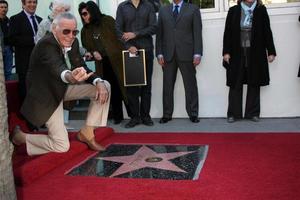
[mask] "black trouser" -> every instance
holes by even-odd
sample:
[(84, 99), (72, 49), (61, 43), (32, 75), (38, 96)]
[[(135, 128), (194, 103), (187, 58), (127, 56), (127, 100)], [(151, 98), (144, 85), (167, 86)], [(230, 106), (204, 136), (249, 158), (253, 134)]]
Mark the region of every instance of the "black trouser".
[[(250, 55), (250, 48), (244, 48), (244, 53), (241, 60), (241, 65), (240, 70), (238, 74), (236, 85), (232, 87), (230, 87), (228, 101), (228, 106), (227, 117), (233, 117), (238, 119), (243, 118), (242, 111), (243, 87), (243, 83), (247, 82), (248, 59)], [(249, 118), (260, 115), (260, 86), (253, 86), (248, 84), (247, 89), (246, 103), (245, 114), (244, 113), (245, 118)]]
[(22, 104), (25, 98), (26, 94), (26, 74), (28, 73), (18, 73), (18, 89), (20, 101), (21, 105)]
[(103, 74), (103, 78), (109, 82), (111, 86), (111, 110), (112, 118), (115, 120), (122, 120), (123, 118), (122, 98), (122, 94), (120, 88), (119, 83), (115, 74), (112, 68), (111, 62), (107, 56), (106, 56), (102, 58)]
[[(245, 114), (244, 113), (245, 118), (249, 118), (260, 115), (260, 87), (258, 86), (252, 86), (248, 85), (247, 90)], [(229, 117), (233, 117), (237, 119), (243, 118), (242, 117), (242, 105), (243, 89), (243, 85), (239, 86), (241, 87), (236, 87), (234, 88), (230, 87), (228, 100), (229, 102), (227, 116)]]
[(193, 61), (188, 62), (184, 62), (180, 61), (175, 57), (169, 62), (167, 62), (163, 68), (163, 117), (170, 118), (172, 117), (174, 106), (174, 86), (176, 82), (178, 67), (181, 73), (184, 85), (185, 93), (186, 110), (190, 118), (191, 117), (198, 117), (198, 112), (199, 108), (198, 101), (198, 92), (196, 76), (196, 69), (192, 62)]
[(153, 67), (153, 52), (149, 51), (146, 51), (146, 73), (147, 85), (145, 86), (133, 86), (127, 87), (127, 90), (128, 104), (131, 114), (131, 118), (135, 120), (145, 119), (150, 118), (151, 98), (152, 77)]

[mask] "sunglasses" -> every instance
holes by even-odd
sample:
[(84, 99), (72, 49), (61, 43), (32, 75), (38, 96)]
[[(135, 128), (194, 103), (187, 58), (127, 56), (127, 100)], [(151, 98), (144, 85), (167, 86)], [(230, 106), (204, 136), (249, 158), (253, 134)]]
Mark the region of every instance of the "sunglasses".
[(69, 35), (71, 32), (73, 36), (75, 36), (80, 32), (77, 30), (63, 29), (62, 31), (63, 35)]
[(88, 14), (88, 12), (83, 12), (82, 11), (81, 16), (87, 16)]

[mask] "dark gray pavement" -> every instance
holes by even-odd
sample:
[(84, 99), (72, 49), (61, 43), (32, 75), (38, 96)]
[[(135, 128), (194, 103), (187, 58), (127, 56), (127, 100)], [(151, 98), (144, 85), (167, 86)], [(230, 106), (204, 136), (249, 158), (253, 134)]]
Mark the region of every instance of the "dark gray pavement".
[[(254, 132), (258, 133), (275, 132), (281, 133), (282, 132), (300, 132), (300, 120), (299, 116), (294, 118), (263, 118), (258, 122), (254, 122), (247, 120), (243, 120), (232, 123), (227, 123), (226, 118), (201, 118), (199, 123), (193, 123), (187, 118), (177, 118), (165, 124), (160, 124), (158, 119), (154, 119), (154, 126), (137, 125), (136, 127), (132, 128), (125, 128), (125, 124), (130, 120), (127, 119), (122, 121), (122, 123), (118, 125), (114, 125), (111, 120), (108, 122), (108, 126), (113, 128), (117, 132), (176, 132), (213, 132), (211, 133), (220, 132), (242, 132), (240, 133)], [(83, 120), (71, 120), (68, 125), (76, 130), (80, 128), (84, 122)]]

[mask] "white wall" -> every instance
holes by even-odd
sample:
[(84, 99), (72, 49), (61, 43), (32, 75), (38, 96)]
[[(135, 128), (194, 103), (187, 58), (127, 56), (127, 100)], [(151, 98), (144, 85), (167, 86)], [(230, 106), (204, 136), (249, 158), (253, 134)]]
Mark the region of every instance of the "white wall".
[[(272, 8), (268, 9), (276, 48), (278, 54), (275, 61), (270, 64), (270, 85), (261, 88), (261, 117), (289, 117), (300, 116), (300, 78), (296, 78), (300, 61), (300, 40), (299, 36), (300, 30), (300, 25), (298, 18), (300, 11), (300, 7), (294, 7), (290, 8)], [(227, 110), (228, 87), (225, 84), (225, 71), (222, 66), (222, 43), (225, 20), (227, 12), (219, 12), (218, 14), (202, 12), (203, 22), (203, 32), (204, 54), (201, 64), (197, 68), (197, 75), (199, 98), (199, 117), (225, 117)], [(162, 71), (155, 58), (152, 82), (152, 98), (151, 117), (162, 117)], [(173, 117), (188, 117), (185, 108), (185, 97), (181, 74), (178, 70), (177, 81), (175, 87), (175, 104)]]
[[(268, 7), (274, 38), (276, 49), (278, 54), (274, 63), (270, 64), (270, 76), (271, 80), (270, 85), (261, 89), (261, 117), (287, 117), (300, 116), (300, 78), (297, 78), (298, 67), (300, 62), (300, 24), (297, 19), (300, 13), (300, 5), (288, 4), (291, 8), (286, 8), (285, 4), (283, 8), (276, 8), (272, 5)], [(228, 10), (222, 1), (216, 5), (219, 6), (212, 12), (207, 12), (203, 11), (202, 15), (203, 21), (203, 31), (204, 55), (201, 64), (197, 68), (197, 76), (199, 95), (199, 117), (226, 117), (228, 89), (225, 85), (225, 71), (222, 66), (222, 41), (226, 12), (221, 10)], [(152, 85), (152, 102), (151, 113), (152, 117), (162, 117), (162, 71), (155, 58)], [(173, 117), (187, 117), (185, 109), (184, 89), (180, 72), (179, 71), (175, 88), (175, 104)], [(114, 17), (118, 3), (124, 0), (99, 0), (101, 11)], [(50, 0), (39, 0), (37, 13), (45, 18), (48, 13), (48, 7)], [(19, 0), (17, 4), (9, 2), (11, 10), (9, 15), (17, 13), (21, 8)], [(77, 16), (77, 7), (81, 0), (73, 0), (73, 6), (74, 12)], [(80, 28), (82, 23), (79, 20)]]
[(273, 31), (275, 43), (278, 55), (275, 62), (270, 65), (270, 74), (271, 82), (270, 86), (264, 88), (261, 93), (262, 105), (262, 116), (269, 117), (277, 117), (300, 116), (300, 80), (297, 76), (300, 59), (300, 40), (299, 36), (300, 30), (300, 24), (298, 21), (299, 11), (297, 14), (279, 15), (271, 15), (271, 24)]

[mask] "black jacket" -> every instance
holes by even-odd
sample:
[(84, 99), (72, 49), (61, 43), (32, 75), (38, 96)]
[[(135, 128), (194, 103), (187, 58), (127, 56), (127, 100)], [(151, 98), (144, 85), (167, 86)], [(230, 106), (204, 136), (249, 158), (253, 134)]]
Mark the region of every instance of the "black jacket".
[[(117, 9), (116, 18), (116, 30), (119, 40), (124, 43), (125, 50), (132, 46), (134, 46), (139, 49), (144, 49), (147, 51), (153, 51), (153, 42), (152, 35), (156, 34), (157, 24), (156, 15), (152, 4), (145, 0), (141, 0), (138, 8), (135, 8), (130, 0), (127, 0), (121, 3), (120, 3)], [(125, 42), (125, 41), (121, 39), (124, 32), (133, 32), (136, 34), (136, 38), (130, 40)]]
[[(17, 72), (18, 73), (20, 73), (25, 74), (27, 71), (29, 63), (31, 52), (35, 44), (34, 41), (34, 33), (32, 29), (31, 25), (24, 11), (21, 11), (21, 12), (11, 17), (10, 19), (9, 34), (11, 45), (15, 47), (15, 64)], [(39, 24), (42, 20), (42, 18), (36, 15), (35, 15), (38, 22)]]
[[(247, 72), (247, 84), (255, 86), (261, 86), (268, 85), (270, 80), (269, 76), (269, 72), (267, 56), (272, 55), (276, 56), (276, 52), (275, 47), (273, 41), (272, 30), (271, 32), (269, 17), (265, 6), (258, 4), (254, 10), (253, 17), (251, 37), (251, 42), (250, 59), (249, 68)], [(235, 86), (237, 79), (239, 70), (241, 66), (241, 56), (242, 50), (240, 44), (240, 28), (241, 12), (241, 8), (240, 4), (230, 8), (227, 15), (224, 34), (223, 43), (223, 54), (230, 54), (231, 58), (230, 57), (229, 65), (223, 62), (225, 68), (227, 72), (227, 85), (233, 87), (231, 86)]]
[[(21, 112), (29, 122), (36, 126), (41, 126), (49, 119), (60, 103), (63, 100), (68, 84), (62, 81), (61, 74), (64, 70), (68, 70), (62, 49), (52, 33), (50, 33), (43, 37), (34, 48), (31, 55), (29, 68), (27, 74), (27, 95), (21, 108)], [(79, 52), (79, 44), (76, 38), (72, 45), (72, 49), (68, 52), (72, 68), (84, 66), (87, 73), (92, 72), (85, 64)], [(93, 80), (98, 77), (96, 75), (92, 75), (86, 82), (92, 84)]]

